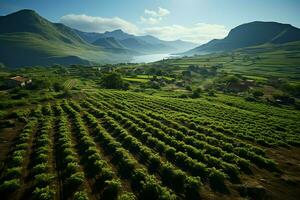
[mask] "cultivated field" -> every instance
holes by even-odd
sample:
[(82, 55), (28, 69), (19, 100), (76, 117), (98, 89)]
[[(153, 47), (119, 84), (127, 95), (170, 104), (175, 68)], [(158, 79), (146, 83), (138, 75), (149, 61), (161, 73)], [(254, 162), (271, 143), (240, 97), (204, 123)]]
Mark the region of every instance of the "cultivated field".
[(187, 100), (152, 96), (139, 93), (109, 90), (93, 90), (82, 92), (72, 98), (41, 103), (24, 111), (11, 120), (18, 121), (17, 128), (2, 128), (1, 159), (1, 193), (5, 199), (148, 199), (268, 199), (298, 199), (300, 192), (300, 148), (299, 112), (258, 103), (247, 102), (238, 97), (221, 96)]

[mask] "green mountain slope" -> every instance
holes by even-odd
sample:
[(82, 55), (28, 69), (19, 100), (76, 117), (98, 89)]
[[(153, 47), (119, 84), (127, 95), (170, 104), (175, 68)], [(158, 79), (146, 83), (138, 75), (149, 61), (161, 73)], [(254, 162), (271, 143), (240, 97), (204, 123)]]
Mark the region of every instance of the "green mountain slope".
[(229, 32), (228, 36), (223, 39), (215, 39), (209, 42), (184, 53), (185, 55), (201, 54), (230, 51), (235, 50), (241, 48), (266, 44), (281, 44), (300, 40), (300, 29), (299, 29), (288, 24), (283, 24), (275, 22), (253, 22), (241, 25), (233, 29)]
[(80, 31), (76, 29), (73, 29), (74, 32), (84, 40), (89, 43), (92, 43), (96, 41), (97, 39), (102, 38), (103, 38), (103, 34), (102, 33), (90, 32), (86, 32)]
[(59, 64), (79, 64), (102, 63), (113, 63), (122, 60), (126, 61), (129, 57), (129, 52), (115, 52), (112, 50), (107, 51), (102, 47), (92, 45), (82, 39), (70, 28), (62, 24), (52, 23), (41, 17), (35, 12), (31, 10), (22, 10), (0, 18), (0, 62), (1, 62), (10, 67), (15, 67), (33, 65), (51, 65), (56, 63)]
[(151, 44), (140, 39), (136, 37), (133, 37), (122, 40), (120, 40), (120, 43), (127, 48), (136, 51), (146, 54), (165, 53), (171, 51), (175, 49), (169, 47), (165, 45), (160, 43), (156, 44)]
[(108, 37), (106, 38), (100, 38), (93, 42), (92, 44), (106, 48), (117, 48), (123, 49), (127, 48), (125, 47), (117, 40), (113, 37)]
[(35, 11), (31, 10), (22, 10), (15, 13), (0, 18), (0, 23), (1, 27), (0, 32), (1, 34), (12, 33), (20, 33), (25, 32), (38, 34), (44, 38), (49, 40), (63, 42), (71, 44), (88, 44), (83, 40), (68, 27), (62, 24), (58, 24), (52, 23), (45, 19), (39, 16)]

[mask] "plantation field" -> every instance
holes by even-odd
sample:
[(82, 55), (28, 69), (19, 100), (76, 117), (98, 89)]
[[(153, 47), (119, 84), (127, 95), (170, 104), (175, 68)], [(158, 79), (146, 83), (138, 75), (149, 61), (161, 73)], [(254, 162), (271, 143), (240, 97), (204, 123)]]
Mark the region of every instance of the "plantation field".
[(299, 47), (298, 49), (299, 41), (294, 43), (290, 43), (285, 45), (273, 46), (264, 45), (246, 48), (235, 51), (231, 53), (220, 53), (205, 55), (182, 58), (160, 61), (157, 63), (167, 64), (165, 63), (172, 64), (185, 68), (186, 68), (190, 65), (198, 65), (207, 67), (217, 65), (222, 65), (222, 70), (223, 70), (229, 73), (234, 73), (256, 77), (260, 78), (275, 77), (285, 78), (291, 81), (299, 81), (300, 69), (299, 67), (300, 61)]
[[(300, 192), (300, 115), (298, 111), (245, 101), (241, 98), (221, 94), (216, 97), (205, 97), (198, 99), (182, 99), (154, 96), (134, 92), (111, 90), (90, 89), (81, 92), (70, 98), (37, 104), (32, 107), (20, 108), (23, 113), (16, 116), (12, 115), (11, 120), (17, 121), (16, 128), (1, 129), (1, 176), (0, 189), (3, 199), (81, 199), (199, 199), (298, 199)], [(76, 84), (71, 80), (66, 85)]]

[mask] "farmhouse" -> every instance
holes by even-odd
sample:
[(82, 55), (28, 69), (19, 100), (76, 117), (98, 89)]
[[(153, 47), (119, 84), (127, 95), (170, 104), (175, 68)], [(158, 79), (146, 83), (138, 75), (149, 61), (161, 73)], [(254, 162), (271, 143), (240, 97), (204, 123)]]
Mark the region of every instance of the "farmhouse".
[(23, 87), (27, 85), (28, 84), (32, 83), (32, 80), (28, 78), (20, 76), (14, 76), (16, 77), (12, 77), (7, 81), (7, 85), (10, 87), (15, 87), (19, 86)]

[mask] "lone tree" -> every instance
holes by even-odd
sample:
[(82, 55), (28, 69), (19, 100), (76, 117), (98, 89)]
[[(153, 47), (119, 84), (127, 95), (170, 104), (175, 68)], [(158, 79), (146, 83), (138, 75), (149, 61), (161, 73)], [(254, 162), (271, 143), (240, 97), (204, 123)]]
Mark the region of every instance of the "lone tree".
[(129, 85), (128, 83), (124, 82), (120, 74), (116, 73), (111, 73), (104, 75), (101, 79), (101, 86), (105, 88), (112, 89), (128, 89)]
[(253, 96), (256, 98), (258, 98), (264, 95), (264, 93), (263, 92), (259, 90), (256, 90), (252, 92)]

